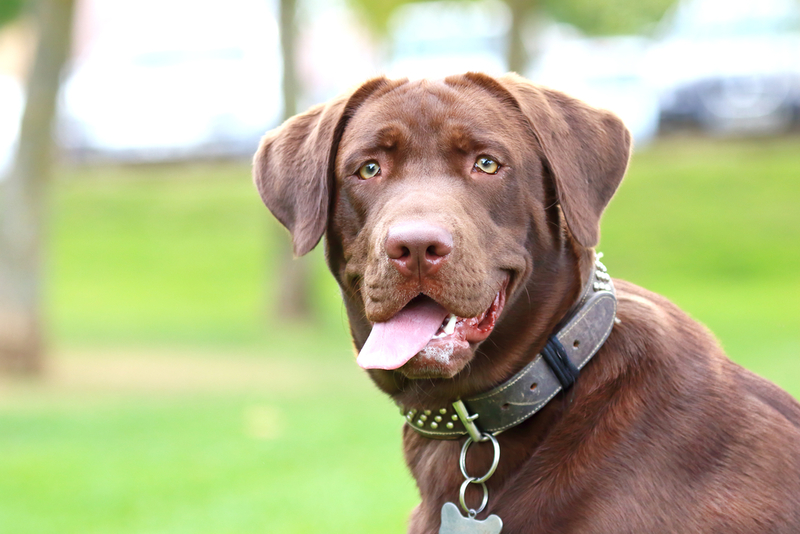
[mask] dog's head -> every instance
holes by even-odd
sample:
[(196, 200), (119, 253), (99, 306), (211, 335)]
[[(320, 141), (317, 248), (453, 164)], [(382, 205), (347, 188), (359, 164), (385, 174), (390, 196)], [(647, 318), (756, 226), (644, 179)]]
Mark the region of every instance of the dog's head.
[(293, 118), (265, 136), (254, 160), (254, 178), (265, 204), (292, 234), (295, 254), (302, 255), (312, 249), (326, 232), (327, 261), (342, 290), (360, 363), (389, 394), (415, 388), (440, 386), (445, 395), (464, 394), (466, 376), (475, 375), (467, 389), (486, 388), (520, 367), (530, 343), (547, 336), (578, 295), (581, 284), (580, 260), (599, 242), (599, 218), (622, 178), (629, 158), (630, 135), (618, 118), (557, 92), (538, 87), (513, 74), (498, 78), (471, 73), (438, 81), (392, 81), (378, 77), (351, 93)]

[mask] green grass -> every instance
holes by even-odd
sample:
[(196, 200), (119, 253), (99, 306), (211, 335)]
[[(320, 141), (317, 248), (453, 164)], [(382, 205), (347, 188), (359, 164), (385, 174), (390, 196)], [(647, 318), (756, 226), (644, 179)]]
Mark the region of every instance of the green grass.
[[(195, 388), (152, 391), (116, 380), (116, 388), (83, 387), (51, 390), (28, 386), (14, 388), (14, 400), (0, 410), (0, 533), (183, 533), (284, 532), (297, 533), (402, 532), (406, 513), (414, 503), (413, 484), (399, 459), (399, 422), (389, 401), (378, 394), (356, 370), (345, 365), (301, 366), (302, 375), (266, 364), (246, 365), (250, 357), (227, 355), (231, 367), (243, 366), (263, 377), (243, 385), (233, 382), (228, 389), (215, 394)], [(100, 362), (103, 355), (74, 357), (85, 369)], [(170, 366), (174, 371), (191, 370), (191, 362), (184, 358), (182, 364)], [(340, 351), (334, 355), (347, 362), (347, 354)], [(296, 387), (281, 387), (284, 379)]]
[[(65, 170), (55, 189), (53, 204), (49, 287), (51, 296), (48, 311), (55, 344), (72, 346), (133, 344), (274, 345), (282, 331), (271, 331), (277, 311), (271, 304), (279, 289), (266, 281), (276, 279), (274, 257), (279, 245), (288, 246), (288, 234), (269, 215), (257, 195), (247, 164), (208, 163), (194, 166), (160, 166), (77, 168)], [(315, 250), (306, 261), (310, 262), (317, 301), (316, 313), (321, 327), (340, 333), (343, 317), (337, 291), (324, 268), (321, 250)]]
[(767, 377), (800, 397), (800, 306), (797, 301), (800, 286), (800, 138), (773, 140), (716, 142), (696, 139), (678, 139), (664, 142), (635, 156), (628, 175), (604, 217), (601, 248), (607, 254), (606, 261), (612, 273), (667, 296), (714, 331), (733, 360)]
[(244, 166), (212, 165), (205, 167), (156, 167), (73, 169), (59, 182), (54, 201), (52, 270), (52, 322), (55, 340), (63, 343), (225, 341), (252, 339), (256, 335), (263, 301), (267, 262), (263, 251), (267, 236), (267, 223)]
[[(269, 218), (251, 184), (247, 164), (76, 168), (63, 170), (52, 195), (47, 304), (53, 354), (43, 380), (0, 380), (0, 534), (113, 533), (298, 533), (405, 532), (405, 518), (417, 499), (414, 485), (403, 466), (399, 440), (400, 419), (395, 409), (356, 367), (336, 286), (324, 270), (319, 250), (312, 255), (316, 323), (285, 326), (276, 320), (280, 311), (266, 304), (276, 298), (275, 255), (283, 234)], [(625, 182), (604, 217), (601, 249), (611, 272), (669, 297), (715, 332), (733, 359), (800, 395), (800, 138), (752, 141), (666, 140), (636, 154)]]

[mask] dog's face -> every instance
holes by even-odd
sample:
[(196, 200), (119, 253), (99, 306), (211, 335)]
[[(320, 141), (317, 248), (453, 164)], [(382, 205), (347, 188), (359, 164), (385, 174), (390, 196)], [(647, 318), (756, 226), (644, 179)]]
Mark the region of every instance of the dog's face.
[[(512, 133), (526, 132), (522, 115), (507, 117), (501, 101), (478, 86), (456, 89), (443, 83), (404, 84), (362, 106), (349, 122), (343, 134), (336, 157), (336, 194), (328, 237), (331, 265), (347, 296), (352, 319), (366, 318), (355, 339), (363, 344), (368, 324), (391, 322), (406, 307), (434, 308), (426, 336), (393, 358), (382, 344), (362, 349), (359, 363), (370, 368), (396, 369), (408, 378), (449, 378), (456, 374), (473, 358), (475, 347), (489, 336), (503, 308), (508, 292), (531, 271), (530, 229), (542, 226), (530, 224), (531, 215), (544, 213), (541, 180), (525, 180), (519, 169), (533, 170), (529, 175), (541, 175), (541, 164), (530, 138), (528, 146)], [(390, 349), (414, 335), (403, 328), (388, 329)]]
[[(515, 329), (531, 329), (519, 317), (534, 319), (539, 311), (558, 307), (548, 301), (578, 283), (575, 261), (580, 252), (597, 244), (599, 216), (622, 178), (629, 154), (629, 135), (618, 119), (557, 93), (544, 91), (513, 75), (497, 79), (475, 73), (439, 81), (393, 82), (380, 78), (367, 83), (352, 94), (292, 119), (265, 137), (255, 160), (255, 180), (268, 207), (293, 234), (296, 254), (308, 252), (327, 231), (327, 260), (343, 294), (361, 367), (368, 368), (380, 386), (391, 393), (420, 378), (431, 384), (459, 377), (470, 363), (476, 364), (476, 351), (503, 323), (509, 339)], [(499, 364), (483, 357), (481, 366)]]

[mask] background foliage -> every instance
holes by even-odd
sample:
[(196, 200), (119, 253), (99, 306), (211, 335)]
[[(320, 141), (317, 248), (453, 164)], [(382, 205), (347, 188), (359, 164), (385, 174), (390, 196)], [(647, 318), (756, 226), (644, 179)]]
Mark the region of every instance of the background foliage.
[(20, 15), (27, 0), (0, 0), (0, 26), (2, 26)]
[(604, 0), (600, 1), (586, 0), (541, 0), (545, 12), (556, 20), (572, 24), (591, 35), (636, 34), (646, 30), (660, 20), (674, 2), (673, 0), (642, 0), (638, 1), (624, 0)]
[[(659, 21), (675, 1), (669, 0), (514, 0), (513, 4), (520, 4), (521, 11), (529, 15), (547, 16), (558, 21), (575, 25), (589, 35), (604, 35), (640, 33)], [(375, 37), (380, 38), (388, 29), (388, 23), (392, 11), (401, 5), (411, 3), (407, 0), (346, 0), (368, 23), (368, 27), (372, 28)], [(462, 2), (475, 0), (454, 0)]]

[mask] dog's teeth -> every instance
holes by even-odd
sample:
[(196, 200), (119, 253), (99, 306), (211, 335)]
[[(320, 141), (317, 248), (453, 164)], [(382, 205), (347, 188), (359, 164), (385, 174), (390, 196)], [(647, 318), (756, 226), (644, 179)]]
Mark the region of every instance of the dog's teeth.
[(446, 335), (449, 335), (453, 333), (455, 329), (457, 317), (453, 314), (451, 314), (446, 325), (443, 330)]

